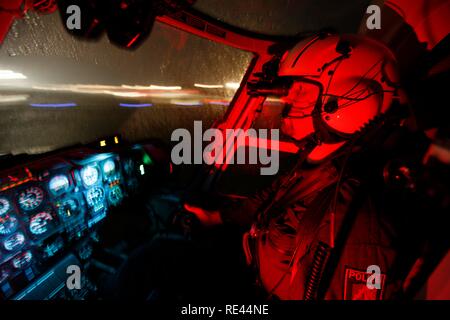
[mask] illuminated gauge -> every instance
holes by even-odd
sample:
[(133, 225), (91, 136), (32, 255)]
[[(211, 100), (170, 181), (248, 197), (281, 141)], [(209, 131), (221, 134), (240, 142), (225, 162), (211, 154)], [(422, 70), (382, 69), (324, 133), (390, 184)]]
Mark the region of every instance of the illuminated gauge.
[(12, 259), (12, 266), (17, 269), (21, 269), (28, 265), (32, 259), (32, 255), (30, 251), (26, 251), (18, 255)]
[(95, 207), (102, 203), (104, 199), (104, 192), (102, 188), (98, 187), (94, 187), (89, 190), (88, 191), (86, 195), (86, 199), (89, 206), (94, 207)]
[(109, 159), (108, 160), (104, 162), (103, 167), (103, 171), (105, 175), (105, 176), (109, 176), (113, 174), (115, 171), (115, 162), (113, 160)]
[(123, 198), (123, 195), (122, 190), (119, 185), (118, 187), (117, 185), (113, 187), (112, 187), (109, 193), (109, 200), (111, 204), (115, 206), (119, 204)]
[(2, 214), (4, 215), (0, 215), (0, 235), (6, 235), (10, 234), (15, 231), (18, 225), (18, 220), (14, 216), (7, 214)]
[(30, 221), (29, 228), (30, 232), (35, 235), (40, 235), (48, 231), (48, 225), (53, 219), (53, 218), (50, 213), (46, 212), (42, 212), (33, 216)]
[(65, 201), (58, 207), (58, 213), (61, 217), (68, 218), (69, 218), (77, 213), (78, 206), (78, 202), (74, 199), (69, 199)]
[(2, 215), (8, 212), (10, 208), (10, 204), (8, 200), (4, 198), (0, 198), (0, 215)]
[(64, 175), (57, 175), (52, 178), (49, 183), (49, 189), (52, 193), (53, 195), (58, 196), (62, 194), (68, 190), (70, 186), (70, 183), (68, 177)]
[(93, 166), (85, 166), (81, 171), (81, 177), (83, 181), (83, 183), (87, 186), (91, 186), (95, 184), (98, 181), (99, 177), (99, 172), (97, 168)]
[(4, 248), (8, 251), (14, 251), (20, 248), (24, 245), (25, 241), (25, 237), (22, 233), (18, 232), (8, 237), (3, 243)]
[(42, 202), (44, 198), (44, 193), (42, 189), (38, 187), (29, 187), (20, 193), (19, 198), (19, 204), (22, 209), (28, 211), (36, 209)]

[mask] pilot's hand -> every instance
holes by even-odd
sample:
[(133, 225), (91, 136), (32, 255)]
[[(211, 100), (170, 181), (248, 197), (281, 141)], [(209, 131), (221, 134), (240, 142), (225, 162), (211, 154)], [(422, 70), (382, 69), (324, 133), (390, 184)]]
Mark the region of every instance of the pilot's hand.
[(219, 211), (209, 211), (202, 208), (198, 207), (185, 203), (184, 205), (184, 209), (193, 214), (197, 217), (201, 224), (206, 227), (210, 227), (222, 224), (223, 222)]

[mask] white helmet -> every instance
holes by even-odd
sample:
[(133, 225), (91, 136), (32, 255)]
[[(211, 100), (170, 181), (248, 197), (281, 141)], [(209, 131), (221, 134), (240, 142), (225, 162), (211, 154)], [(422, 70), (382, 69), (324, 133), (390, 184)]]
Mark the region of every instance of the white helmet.
[(322, 158), (324, 154), (337, 149), (356, 132), (377, 115), (387, 110), (390, 106), (394, 97), (398, 94), (398, 86), (399, 78), (396, 68), (396, 61), (392, 52), (382, 44), (365, 36), (351, 35), (337, 35), (325, 34), (308, 38), (301, 41), (281, 58), (278, 73), (279, 77), (292, 79), (293, 83), (287, 95), (282, 98), (286, 105), (282, 127), (283, 132), (297, 140), (302, 139), (314, 132), (319, 132), (324, 143), (313, 151), (309, 158)]

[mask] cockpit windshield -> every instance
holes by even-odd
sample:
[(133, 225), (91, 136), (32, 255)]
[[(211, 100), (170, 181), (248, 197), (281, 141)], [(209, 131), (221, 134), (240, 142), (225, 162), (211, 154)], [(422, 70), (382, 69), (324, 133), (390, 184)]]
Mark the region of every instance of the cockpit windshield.
[[(252, 54), (203, 39), (157, 22), (150, 37), (136, 51), (130, 52), (110, 44), (106, 35), (97, 42), (82, 41), (69, 35), (66, 31), (57, 12), (43, 16), (29, 10), (24, 18), (16, 20), (0, 48), (0, 154), (41, 153), (80, 143), (87, 143), (105, 136), (119, 134), (130, 142), (151, 136), (168, 140), (172, 131), (178, 127), (188, 127), (195, 120), (202, 120), (205, 125), (211, 124), (225, 112), (251, 60)], [(342, 26), (342, 31), (356, 31), (359, 23), (358, 14), (352, 11), (362, 11), (368, 1), (354, 0), (355, 6), (340, 6), (334, 1), (265, 1), (265, 7), (258, 7), (255, 2), (198, 0), (195, 8), (233, 25), (255, 31), (273, 34), (293, 34), (301, 31), (316, 30), (336, 20), (333, 24)], [(325, 16), (320, 7), (325, 4), (337, 7)], [(286, 15), (295, 11), (298, 19), (283, 19)], [(314, 16), (327, 21), (310, 20)], [(244, 12), (252, 12), (252, 16), (245, 15)], [(314, 13), (318, 10), (322, 11), (320, 15)]]
[(170, 139), (170, 134), (174, 129), (199, 120), (209, 123), (224, 113), (245, 72), (251, 58), (251, 54), (190, 35), (159, 23), (155, 24), (151, 37), (137, 50), (132, 52), (112, 46), (105, 36), (97, 42), (87, 42), (76, 39), (66, 32), (58, 14), (41, 15), (29, 11), (25, 18), (15, 22), (0, 49), (0, 154), (40, 153), (75, 144), (91, 142), (102, 137), (117, 134), (130, 141), (144, 139), (151, 135), (165, 140)]

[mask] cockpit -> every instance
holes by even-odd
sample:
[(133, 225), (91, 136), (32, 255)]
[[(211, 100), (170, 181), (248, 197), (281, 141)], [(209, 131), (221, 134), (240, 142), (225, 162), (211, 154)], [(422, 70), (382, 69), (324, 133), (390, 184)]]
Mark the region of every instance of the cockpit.
[[(99, 240), (98, 226), (106, 219), (111, 212), (123, 205), (124, 201), (132, 201), (138, 197), (139, 192), (149, 184), (157, 184), (158, 179), (170, 174), (170, 162), (161, 163), (162, 150), (151, 144), (119, 145), (119, 139), (116, 135), (109, 140), (103, 139), (95, 146), (76, 147), (20, 163), (1, 173), (0, 210), (1, 263), (2, 295), (4, 299), (16, 299), (43, 298), (47, 293), (49, 298), (58, 293), (58, 287), (64, 284), (58, 282), (64, 278), (67, 267), (71, 265), (79, 265), (91, 259), (94, 247)], [(107, 144), (112, 143), (112, 148)]]
[[(448, 298), (449, 278), (436, 276), (435, 270), (445, 270), (449, 264), (448, 226), (450, 139), (447, 120), (438, 114), (448, 78), (449, 36), (449, 1), (437, 1), (422, 15), (417, 15), (420, 5), (400, 0), (386, 1), (381, 9), (377, 1), (351, 1), (351, 5), (328, 1), (266, 1), (124, 0), (118, 1), (80, 0), (76, 6), (68, 0), (0, 0), (0, 300), (115, 300), (178, 301), (238, 298), (262, 301), (295, 300), (365, 300), (438, 298)], [(378, 29), (377, 14), (392, 28)], [(446, 282), (446, 289), (435, 285)]]

